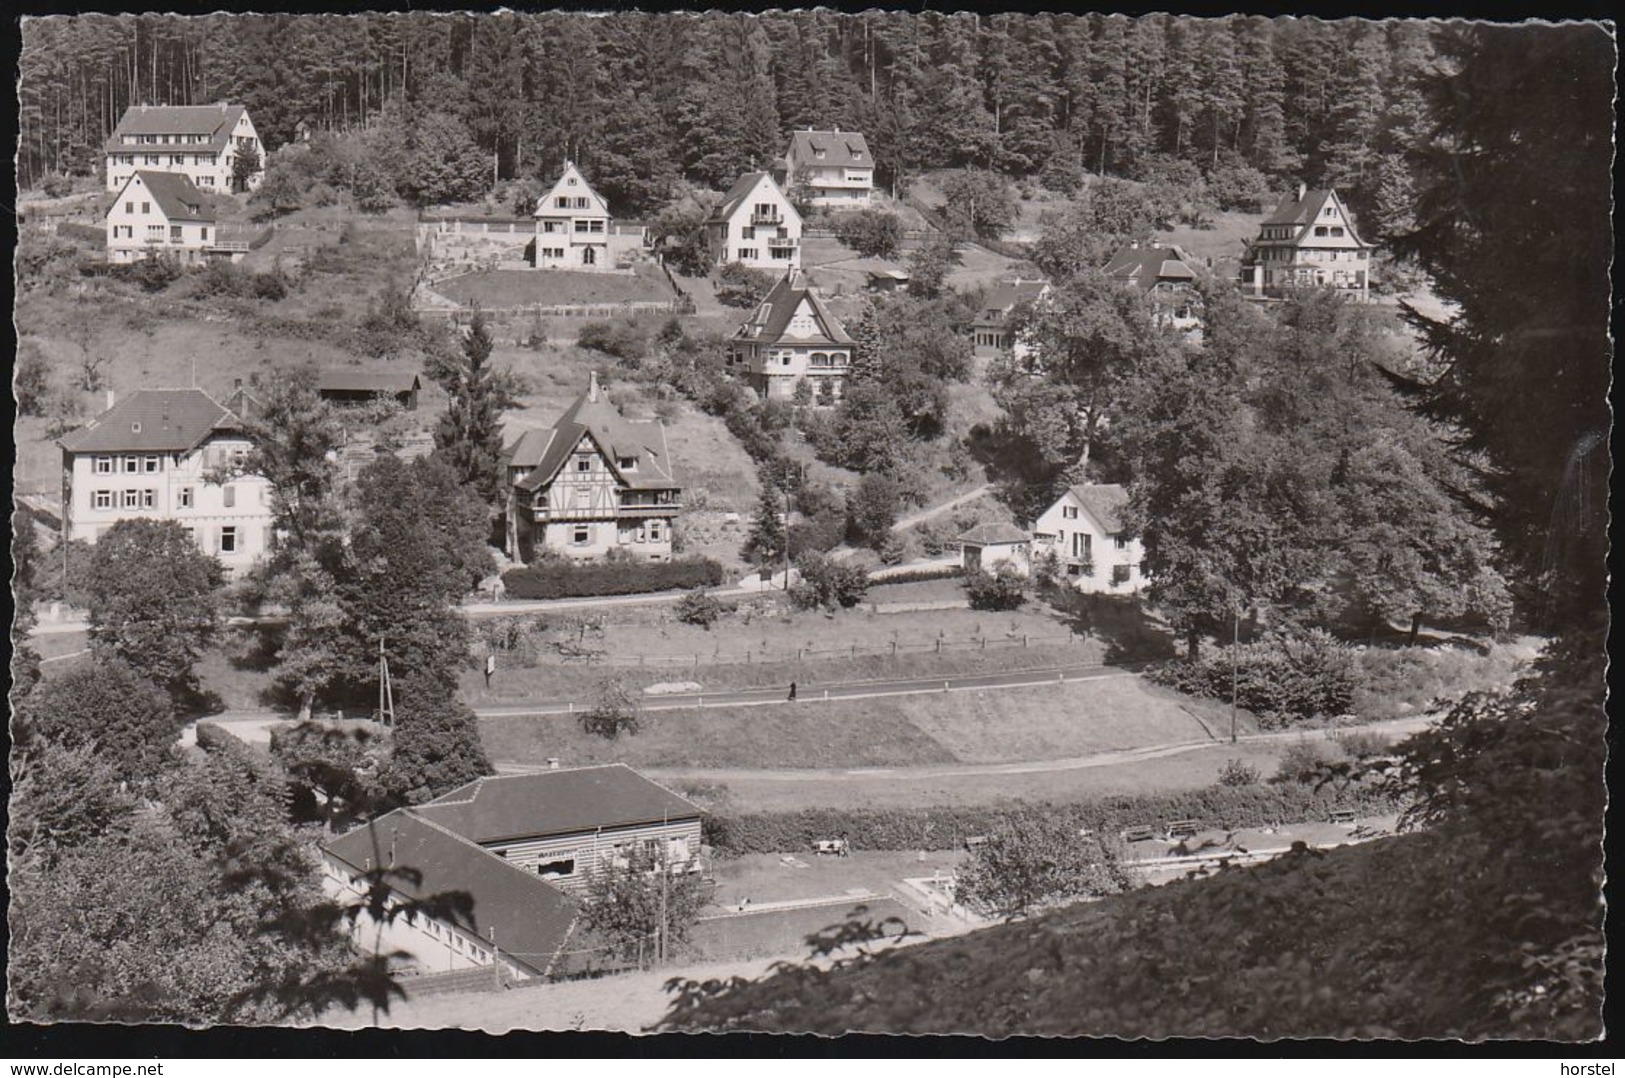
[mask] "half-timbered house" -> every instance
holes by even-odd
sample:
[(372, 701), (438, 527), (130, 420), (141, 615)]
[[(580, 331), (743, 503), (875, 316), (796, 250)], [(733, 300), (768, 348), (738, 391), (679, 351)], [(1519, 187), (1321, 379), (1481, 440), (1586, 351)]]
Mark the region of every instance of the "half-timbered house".
[(604, 396), (593, 373), (587, 390), (550, 429), (525, 431), (503, 454), (509, 478), (506, 512), (506, 544), (509, 557), (528, 562), (545, 550), (583, 561), (601, 558), (618, 549), (644, 562), (671, 560), (674, 523), (680, 510), (680, 486), (675, 482), (663, 425), (657, 421), (628, 422)]

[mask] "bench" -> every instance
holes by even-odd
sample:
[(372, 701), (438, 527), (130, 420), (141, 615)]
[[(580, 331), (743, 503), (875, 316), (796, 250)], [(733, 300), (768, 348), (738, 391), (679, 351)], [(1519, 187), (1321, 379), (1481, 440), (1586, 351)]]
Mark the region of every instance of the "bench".
[(1149, 825), (1138, 825), (1124, 829), (1121, 833), (1122, 841), (1129, 843), (1149, 841), (1155, 838), (1154, 830)]
[(834, 839), (832, 840), (816, 840), (813, 845), (815, 854), (820, 856), (827, 855), (844, 857), (849, 855), (849, 847), (846, 839)]
[(1354, 824), (1356, 821), (1356, 814), (1354, 810), (1348, 809), (1335, 809), (1330, 811), (1330, 822), (1334, 824)]
[(1198, 828), (1195, 820), (1177, 820), (1166, 823), (1165, 835), (1168, 840), (1193, 837), (1197, 832)]

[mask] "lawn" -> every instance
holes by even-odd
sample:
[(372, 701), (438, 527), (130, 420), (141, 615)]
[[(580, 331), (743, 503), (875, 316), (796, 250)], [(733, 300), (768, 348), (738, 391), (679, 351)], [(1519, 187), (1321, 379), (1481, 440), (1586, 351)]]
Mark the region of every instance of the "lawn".
[(1210, 267), (1212, 271), (1223, 277), (1233, 278), (1238, 271), (1240, 259), (1244, 251), (1244, 241), (1251, 241), (1257, 237), (1264, 214), (1235, 212), (1216, 212), (1212, 215), (1213, 227), (1208, 229), (1197, 229), (1183, 224), (1157, 236), (1157, 242), (1176, 244), (1198, 262)]
[(1137, 688), (1139, 678), (1125, 676), (1059, 685), (824, 701), (809, 687), (800, 704), (690, 709), (646, 713), (640, 733), (613, 741), (585, 734), (574, 716), (482, 719), (482, 737), (492, 759), (508, 763), (543, 764), (556, 757), (571, 766), (612, 762), (666, 769), (827, 769), (996, 763), (1064, 759), (1145, 746), (1201, 741), (1210, 735), (1176, 698)]
[(478, 303), (488, 308), (509, 308), (535, 306), (592, 305), (634, 302), (661, 302), (673, 300), (676, 296), (657, 267), (644, 263), (632, 274), (559, 270), (500, 270), (477, 272), (441, 281), (433, 286), (435, 291), (463, 305)]
[(1015, 767), (1010, 770), (923, 775), (894, 772), (837, 775), (822, 771), (788, 772), (776, 776), (716, 770), (649, 768), (648, 775), (673, 786), (693, 781), (725, 784), (730, 802), (737, 811), (780, 811), (812, 807), (917, 808), (923, 805), (983, 805), (1009, 800), (1069, 802), (1119, 794), (1126, 795), (1193, 789), (1212, 785), (1228, 759), (1240, 759), (1258, 768), (1265, 777), (1274, 773), (1285, 742), (1244, 742), (1237, 745), (1218, 743), (1148, 758), (1130, 757), (1100, 765), (1057, 770)]
[(576, 716), (484, 719), (480, 723), (482, 740), (491, 759), (511, 763), (542, 764), (555, 757), (570, 766), (620, 762), (636, 767), (720, 768), (851, 767), (953, 763), (952, 754), (880, 699), (812, 705), (703, 709), (647, 713), (640, 733), (611, 740), (583, 732)]

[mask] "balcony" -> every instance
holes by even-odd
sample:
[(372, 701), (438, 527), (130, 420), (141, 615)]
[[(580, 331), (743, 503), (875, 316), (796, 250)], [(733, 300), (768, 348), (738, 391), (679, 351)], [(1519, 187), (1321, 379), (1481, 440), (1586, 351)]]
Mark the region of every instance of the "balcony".
[(672, 500), (667, 502), (639, 504), (621, 504), (614, 506), (576, 506), (552, 507), (544, 505), (533, 507), (533, 520), (537, 523), (580, 521), (605, 521), (619, 519), (638, 519), (657, 516), (668, 516), (681, 510), (680, 502)]
[(753, 211), (750, 216), (750, 225), (755, 226), (761, 226), (770, 225), (775, 226), (783, 224), (784, 218), (780, 210), (774, 209), (766, 211)]
[(794, 249), (800, 246), (800, 241), (798, 237), (776, 237), (766, 239), (764, 244), (771, 249)]

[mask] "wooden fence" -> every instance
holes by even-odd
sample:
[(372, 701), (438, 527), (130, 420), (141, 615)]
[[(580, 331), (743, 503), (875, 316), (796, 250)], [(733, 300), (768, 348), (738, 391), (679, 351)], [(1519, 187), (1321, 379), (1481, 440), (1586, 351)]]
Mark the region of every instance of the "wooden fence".
[[(934, 640), (910, 642), (892, 641), (877, 645), (851, 645), (826, 648), (748, 648), (741, 651), (716, 651), (675, 655), (651, 655), (586, 651), (579, 657), (570, 657), (563, 660), (603, 666), (690, 669), (708, 665), (746, 665), (794, 662), (851, 660), (863, 657), (895, 658), (901, 655), (933, 654), (1075, 645), (1088, 639), (1073, 633), (984, 636), (955, 639), (940, 637)], [(493, 647), (488, 640), (477, 653), (513, 654), (526, 649), (524, 643), (512, 648)], [(533, 641), (530, 646), (542, 651), (539, 641)]]

